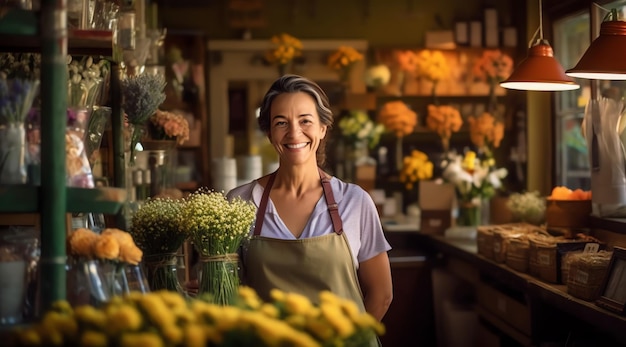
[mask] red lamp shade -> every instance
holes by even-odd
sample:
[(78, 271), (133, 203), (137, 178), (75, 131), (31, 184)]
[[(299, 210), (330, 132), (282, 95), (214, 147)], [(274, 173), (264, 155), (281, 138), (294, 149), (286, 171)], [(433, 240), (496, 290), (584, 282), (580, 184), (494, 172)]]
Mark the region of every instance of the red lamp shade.
[(574, 77), (588, 79), (611, 80), (626, 80), (626, 22), (614, 20), (615, 21), (606, 21), (601, 23), (600, 34), (591, 44), (575, 67), (566, 71), (566, 75)]
[(510, 77), (499, 84), (503, 87), (509, 89), (540, 91), (553, 91), (574, 90), (581, 87), (573, 81), (574, 80), (566, 75), (564, 70), (557, 60), (553, 57), (553, 51), (547, 40), (539, 40), (536, 44), (529, 48), (528, 55), (514, 70)]

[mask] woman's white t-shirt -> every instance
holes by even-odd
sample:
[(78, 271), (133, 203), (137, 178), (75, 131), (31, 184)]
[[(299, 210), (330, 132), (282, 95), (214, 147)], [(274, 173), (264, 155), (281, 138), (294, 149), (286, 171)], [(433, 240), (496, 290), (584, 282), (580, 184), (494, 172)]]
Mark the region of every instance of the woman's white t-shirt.
[[(333, 176), (330, 181), (334, 196), (343, 225), (343, 229), (348, 241), (356, 268), (358, 269), (359, 263), (368, 260), (381, 253), (392, 249), (385, 237), (375, 205), (369, 194), (357, 185), (344, 182)], [(317, 203), (311, 216), (300, 237), (301, 239), (321, 236), (334, 232), (332, 222), (324, 196), (323, 195)], [(273, 203), (269, 198), (261, 232), (261, 236), (282, 239), (296, 239), (286, 226), (278, 214)], [(251, 201), (258, 207), (260, 203), (264, 188), (255, 181), (246, 184), (233, 189), (227, 194), (228, 199), (238, 196), (247, 201)], [(254, 233), (254, 224), (249, 232)]]

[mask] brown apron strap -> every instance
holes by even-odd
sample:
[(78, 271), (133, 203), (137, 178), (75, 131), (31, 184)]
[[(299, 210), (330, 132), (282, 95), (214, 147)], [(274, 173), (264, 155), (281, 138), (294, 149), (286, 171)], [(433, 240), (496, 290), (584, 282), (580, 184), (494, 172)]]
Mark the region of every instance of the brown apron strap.
[(342, 221), (339, 214), (338, 210), (338, 206), (335, 201), (334, 196), (330, 182), (330, 178), (318, 167), (322, 184), (325, 199), (328, 206), (328, 211), (329, 211), (335, 234), (341, 235), (343, 231)]
[(269, 195), (276, 176), (276, 171), (269, 175), (270, 176), (267, 183), (264, 189), (262, 197), (257, 212), (254, 232), (254, 236), (260, 236), (262, 224), (263, 224), (265, 212), (267, 207), (267, 203), (269, 199)]
[[(333, 226), (334, 231), (336, 234), (341, 235), (343, 231), (342, 221), (338, 211), (338, 206), (335, 201), (330, 182), (330, 178), (319, 168), (318, 168), (320, 176), (324, 195)], [(269, 199), (269, 195), (275, 179), (276, 172), (269, 175), (270, 176), (266, 185), (257, 211), (254, 232), (253, 236), (260, 236), (262, 226), (264, 219), (265, 212), (267, 208), (267, 203)]]

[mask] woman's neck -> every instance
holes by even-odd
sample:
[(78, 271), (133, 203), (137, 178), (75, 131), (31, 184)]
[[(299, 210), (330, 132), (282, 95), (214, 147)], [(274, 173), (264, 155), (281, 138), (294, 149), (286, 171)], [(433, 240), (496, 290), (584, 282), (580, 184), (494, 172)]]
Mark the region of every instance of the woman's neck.
[(281, 166), (278, 170), (274, 185), (274, 188), (290, 191), (296, 195), (299, 196), (311, 190), (321, 187), (320, 175), (316, 163), (315, 165), (297, 166), (292, 166), (288, 168)]

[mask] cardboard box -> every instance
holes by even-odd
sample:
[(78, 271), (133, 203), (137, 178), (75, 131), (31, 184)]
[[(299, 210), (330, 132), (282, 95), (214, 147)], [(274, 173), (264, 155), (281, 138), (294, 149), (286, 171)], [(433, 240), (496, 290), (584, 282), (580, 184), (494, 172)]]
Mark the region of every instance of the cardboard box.
[(420, 181), (419, 188), (419, 205), (421, 210), (420, 225), (420, 232), (430, 234), (443, 234), (452, 224), (451, 212), (455, 196), (454, 185), (447, 183), (440, 184), (433, 181)]

